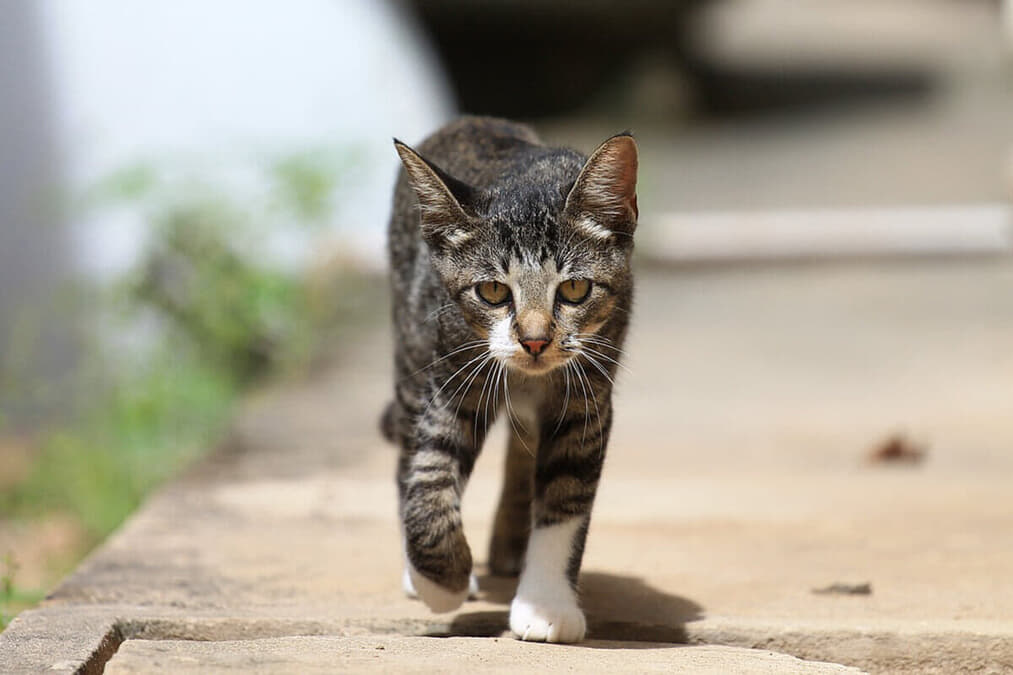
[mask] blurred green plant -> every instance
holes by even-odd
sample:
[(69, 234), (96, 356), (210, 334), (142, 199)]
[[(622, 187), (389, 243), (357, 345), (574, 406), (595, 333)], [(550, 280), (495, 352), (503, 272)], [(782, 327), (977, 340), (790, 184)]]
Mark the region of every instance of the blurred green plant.
[(342, 262), (296, 271), (283, 269), (263, 255), (269, 233), (280, 222), (291, 228), (317, 228), (330, 217), (333, 195), (346, 159), (309, 151), (270, 162), (259, 179), (261, 200), (239, 197), (220, 187), (140, 166), (127, 167), (103, 180), (87, 197), (89, 208), (129, 208), (141, 213), (151, 233), (140, 263), (123, 278), (91, 295), (96, 329), (86, 374), (78, 379), (81, 408), (71, 421), (45, 433), (29, 476), (0, 498), (0, 515), (32, 516), (52, 510), (67, 511), (80, 520), (93, 544), (113, 530), (157, 484), (174, 474), (222, 436), (238, 394), (267, 378), (298, 370), (382, 306), (382, 286)]
[(211, 368), (188, 355), (173, 354), (165, 349), (141, 369), (104, 386), (95, 399), (73, 422), (44, 435), (27, 479), (9, 492), (5, 511), (23, 516), (36, 516), (52, 510), (65, 511), (76, 517), (84, 527), (89, 544), (97, 542), (122, 522), (152, 488), (181, 469), (215, 439), (226, 419), (238, 387), (231, 375)]
[(281, 158), (273, 162), (270, 169), (275, 188), (276, 203), (283, 208), (289, 208), (303, 223), (323, 223), (333, 212), (333, 200), (339, 178), (353, 162), (362, 161), (355, 151), (338, 154), (322, 151), (307, 151)]
[(227, 204), (217, 201), (180, 204), (158, 217), (157, 230), (158, 235), (144, 264), (139, 271), (124, 287), (127, 303), (136, 309), (155, 311), (169, 333), (185, 341), (203, 362), (228, 375), (240, 385), (248, 384), (285, 361), (305, 355), (313, 318), (308, 313), (303, 279), (256, 262), (231, 243), (232, 238), (248, 236), (244, 231), (243, 217)]
[(0, 562), (0, 632), (4, 629), (18, 612), (41, 601), (44, 596), (44, 592), (37, 589), (24, 589), (19, 587), (16, 582), (16, 578), (19, 565), (16, 558), (12, 552), (6, 552)]

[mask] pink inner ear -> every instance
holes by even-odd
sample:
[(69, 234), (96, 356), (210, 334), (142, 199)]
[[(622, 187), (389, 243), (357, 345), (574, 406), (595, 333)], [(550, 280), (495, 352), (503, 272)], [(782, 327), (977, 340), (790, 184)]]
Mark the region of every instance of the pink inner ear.
[(632, 161), (627, 157), (623, 157), (619, 160), (621, 168), (620, 185), (621, 193), (635, 210), (637, 169), (635, 157)]
[(636, 210), (636, 188), (638, 160), (635, 142), (629, 137), (621, 137), (611, 141), (616, 147), (610, 159), (620, 171), (618, 188), (620, 188), (621, 192), (630, 203), (633, 209)]
[(598, 199), (607, 194), (612, 204), (620, 204), (631, 210), (634, 220), (638, 217), (636, 186), (638, 161), (636, 144), (631, 137), (620, 136), (609, 140), (590, 162), (587, 168), (589, 182), (592, 188), (589, 193), (598, 195)]

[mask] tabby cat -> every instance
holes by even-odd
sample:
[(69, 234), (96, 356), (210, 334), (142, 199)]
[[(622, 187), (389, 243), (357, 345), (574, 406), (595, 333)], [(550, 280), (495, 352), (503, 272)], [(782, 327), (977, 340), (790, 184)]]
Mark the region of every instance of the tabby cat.
[(609, 138), (587, 159), (576, 151), (545, 146), (528, 126), (491, 118), (464, 118), (441, 129), (415, 149), (394, 140), (403, 165), (395, 193), (389, 236), (395, 336), (395, 398), (383, 415), (384, 434), (401, 447), (397, 476), (406, 565), (404, 587), (438, 613), (453, 610), (477, 590), (472, 573), (472, 554), (461, 527), (460, 499), (490, 426), (502, 411), (510, 420), (504, 484), (489, 551), (489, 569), (496, 575), (521, 576), (510, 610), (510, 627), (522, 640), (573, 642), (583, 639), (587, 626), (575, 591), (592, 507), (612, 423), (612, 386), (629, 318), (633, 287), (630, 265), (636, 219), (637, 145), (628, 133)]

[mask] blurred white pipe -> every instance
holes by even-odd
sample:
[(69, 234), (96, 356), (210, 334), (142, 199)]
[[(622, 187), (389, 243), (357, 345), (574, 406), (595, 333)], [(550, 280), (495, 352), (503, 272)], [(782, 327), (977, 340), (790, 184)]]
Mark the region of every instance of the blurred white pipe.
[(1008, 60), (1013, 59), (1013, 0), (1002, 0), (1001, 9), (1001, 23), (1005, 44), (1005, 51)]
[(1000, 254), (1013, 252), (1010, 227), (1013, 220), (1010, 207), (998, 204), (965, 206), (795, 210), (731, 212), (669, 213), (642, 224), (638, 232), (644, 236), (650, 257), (674, 262), (796, 259), (896, 255)]

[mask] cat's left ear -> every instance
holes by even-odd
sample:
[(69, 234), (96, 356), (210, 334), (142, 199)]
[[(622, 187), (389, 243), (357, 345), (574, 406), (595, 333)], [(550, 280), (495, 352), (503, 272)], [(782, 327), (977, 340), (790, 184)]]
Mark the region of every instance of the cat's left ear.
[(423, 238), (436, 248), (442, 248), (447, 244), (455, 246), (468, 239), (471, 220), (461, 203), (470, 203), (474, 196), (474, 191), (467, 185), (455, 179), (427, 160), (410, 147), (394, 139), (395, 146), (421, 207), (421, 225)]
[(632, 235), (637, 225), (638, 212), (636, 190), (638, 163), (638, 149), (634, 138), (627, 132), (610, 138), (600, 145), (586, 162), (567, 198), (564, 213), (574, 226), (583, 230), (592, 238), (606, 239), (615, 234)]

